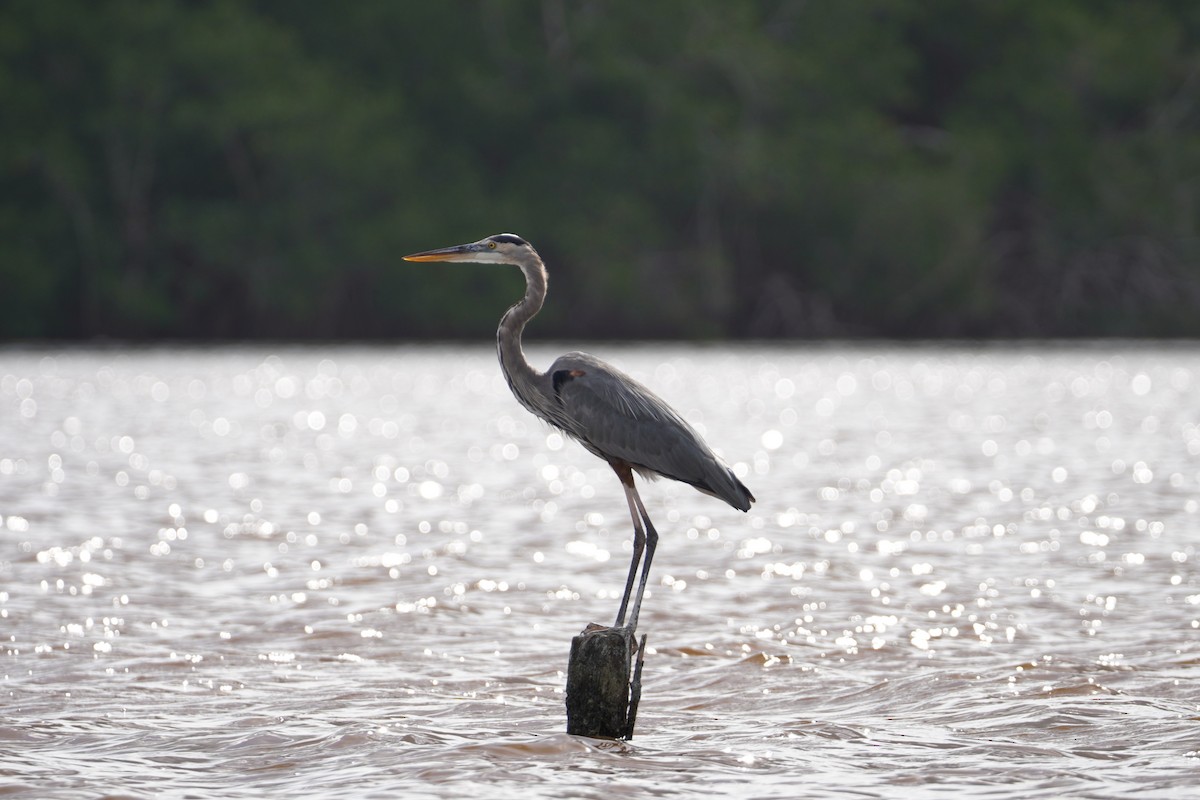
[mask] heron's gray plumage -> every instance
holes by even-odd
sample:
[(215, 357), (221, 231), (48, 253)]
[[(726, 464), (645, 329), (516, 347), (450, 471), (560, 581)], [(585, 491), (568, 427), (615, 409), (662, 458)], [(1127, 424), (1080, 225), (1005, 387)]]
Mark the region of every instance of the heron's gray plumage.
[(614, 367), (586, 353), (572, 352), (557, 359), (546, 373), (530, 365), (521, 348), (524, 327), (541, 309), (547, 292), (548, 278), (544, 263), (530, 244), (514, 234), (498, 234), (477, 242), (405, 256), (411, 261), (469, 261), (510, 264), (520, 267), (526, 279), (526, 295), (503, 315), (497, 333), (498, 356), (503, 374), (514, 395), (527, 410), (579, 441), (586, 449), (609, 463), (623, 483), (634, 526), (634, 553), (616, 625), (623, 625), (639, 560), (646, 549), (638, 591), (630, 616), (629, 627), (635, 627), (657, 536), (633, 483), (632, 472), (648, 477), (661, 476), (684, 482), (745, 512), (756, 499), (691, 426), (652, 391)]
[(743, 511), (749, 509), (752, 496), (694, 429), (657, 395), (629, 376), (589, 354), (576, 352), (561, 356), (550, 368), (549, 375), (577, 372), (582, 374), (561, 382), (555, 397), (567, 421), (562, 427), (592, 453), (607, 460), (620, 459), (648, 478), (662, 476), (686, 483)]

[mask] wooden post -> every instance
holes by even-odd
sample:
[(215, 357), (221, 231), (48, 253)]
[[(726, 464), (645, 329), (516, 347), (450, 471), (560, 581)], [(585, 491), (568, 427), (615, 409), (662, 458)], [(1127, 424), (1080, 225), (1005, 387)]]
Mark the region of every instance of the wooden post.
[[(646, 636), (642, 636), (640, 644), (635, 647), (635, 632), (627, 628), (611, 628), (592, 624), (572, 640), (567, 676), (566, 701), (569, 734), (616, 739), (632, 739), (641, 689), (641, 674), (644, 657)], [(637, 653), (636, 665), (632, 658)]]

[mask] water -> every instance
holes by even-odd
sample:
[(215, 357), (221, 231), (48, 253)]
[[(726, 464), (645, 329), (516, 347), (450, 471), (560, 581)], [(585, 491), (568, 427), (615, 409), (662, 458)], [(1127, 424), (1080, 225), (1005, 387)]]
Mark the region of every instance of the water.
[[(618, 483), (607, 467), (526, 415), (507, 392), (489, 347), (0, 350), (0, 794), (46, 798), (287, 796), (292, 797), (595, 797), (717, 794), (738, 797), (1186, 797), (1200, 784), (1200, 581), (1195, 543), (1200, 494), (1200, 353), (1193, 347), (592, 347), (658, 389), (722, 451), (760, 500), (746, 516), (678, 484), (661, 481), (642, 490), (662, 538), (640, 624), (650, 641), (636, 738), (625, 744), (566, 736), (562, 694), (569, 639), (589, 622), (612, 622), (627, 564), (629, 524)], [(531, 360), (546, 365), (561, 348), (531, 348)]]

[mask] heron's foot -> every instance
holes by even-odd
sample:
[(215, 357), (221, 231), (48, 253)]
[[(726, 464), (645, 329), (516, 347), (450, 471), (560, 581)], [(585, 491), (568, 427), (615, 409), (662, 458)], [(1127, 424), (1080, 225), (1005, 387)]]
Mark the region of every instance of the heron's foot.
[(627, 634), (632, 637), (636, 635), (636, 631), (629, 624), (621, 624), (605, 625), (598, 623), (590, 622), (580, 634), (583, 635), (609, 631)]
[(638, 637), (637, 631), (633, 624), (615, 625), (610, 629), (628, 637), (631, 643), (631, 653), (637, 653), (639, 649), (637, 645)]

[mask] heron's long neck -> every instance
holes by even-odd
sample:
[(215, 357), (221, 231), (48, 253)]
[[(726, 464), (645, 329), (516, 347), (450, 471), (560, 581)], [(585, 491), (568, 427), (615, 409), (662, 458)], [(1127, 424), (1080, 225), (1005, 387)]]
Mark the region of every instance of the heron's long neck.
[(509, 309), (502, 318), (497, 333), (498, 353), (503, 373), (510, 387), (521, 403), (531, 410), (535, 408), (539, 398), (535, 390), (542, 373), (529, 364), (523, 352), (521, 338), (525, 325), (541, 310), (547, 291), (547, 274), (544, 264), (535, 253), (527, 262), (520, 264), (527, 282), (524, 298)]

